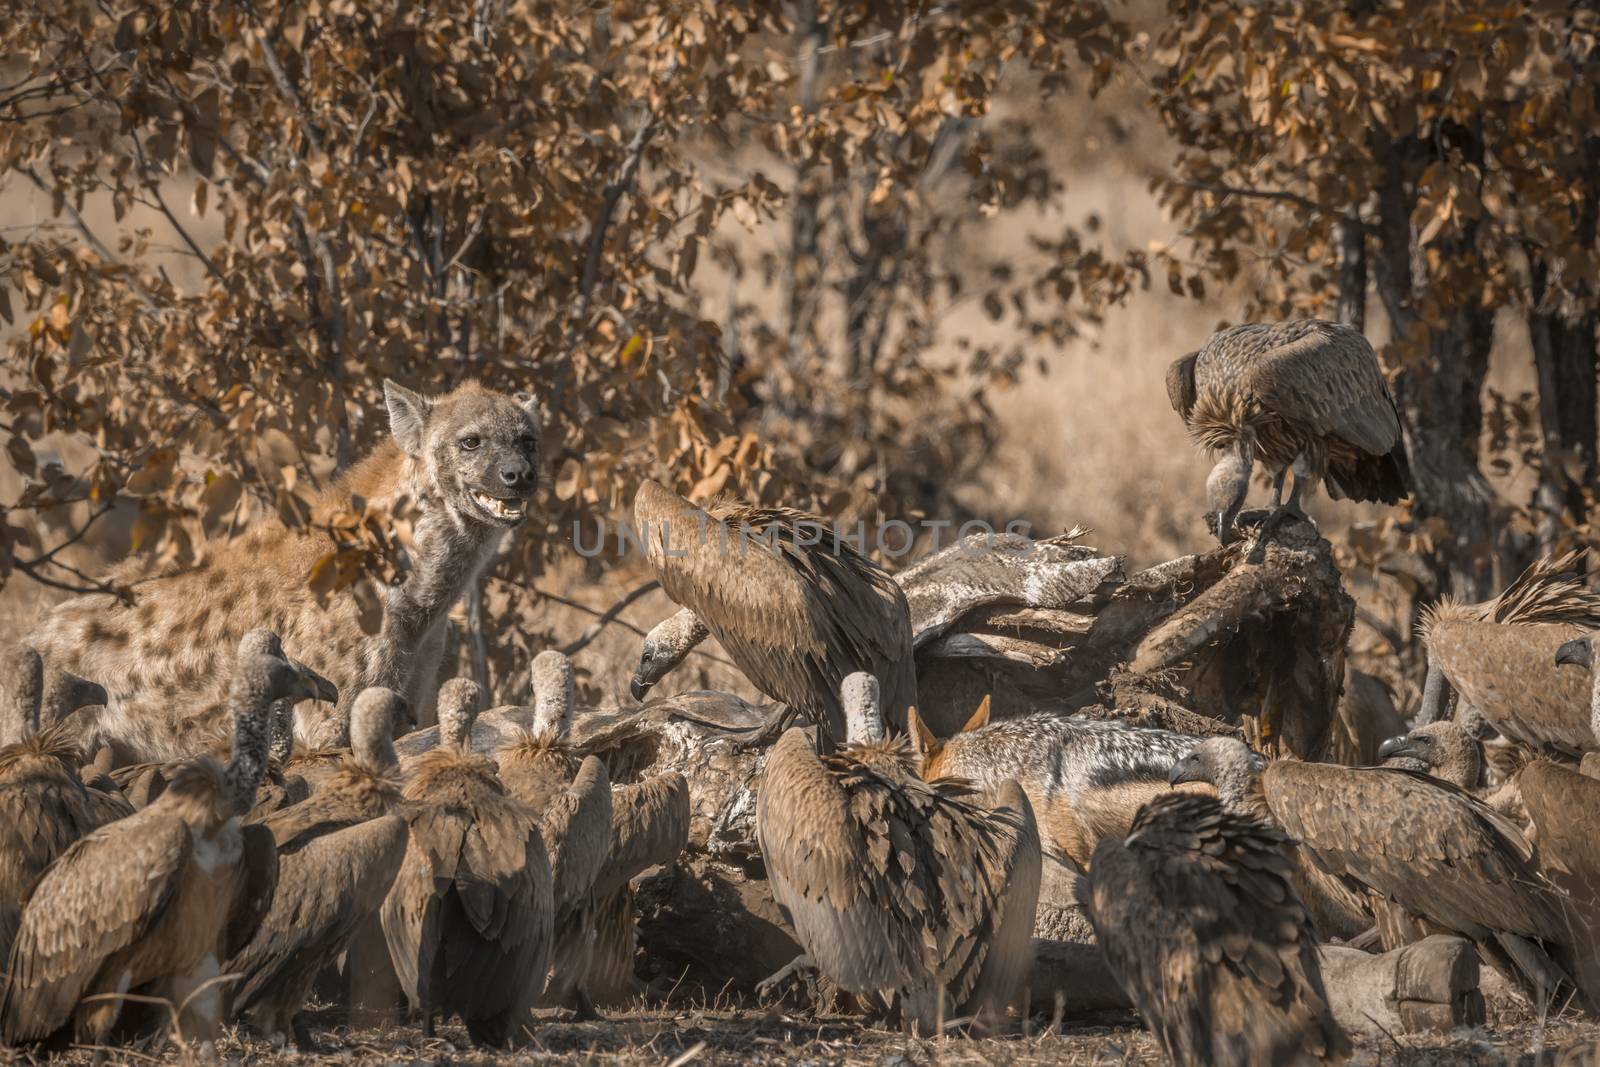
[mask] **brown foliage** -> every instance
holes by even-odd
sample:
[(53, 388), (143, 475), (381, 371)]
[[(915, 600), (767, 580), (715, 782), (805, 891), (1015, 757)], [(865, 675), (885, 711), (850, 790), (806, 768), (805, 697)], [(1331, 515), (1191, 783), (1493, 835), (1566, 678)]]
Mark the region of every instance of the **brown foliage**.
[[(60, 569), (25, 512), (67, 499), (137, 502), (133, 548), (158, 563), (191, 560), (202, 535), (226, 533), (262, 513), (305, 524), (313, 490), (384, 431), (380, 387), (384, 375), (428, 391), (471, 376), (504, 388), (532, 387), (546, 402), (551, 478), (543, 529), (519, 540), (507, 576), (532, 576), (581, 521), (619, 514), (641, 476), (666, 477), (683, 490), (870, 513), (944, 504), (990, 442), (983, 391), (1022, 359), (973, 344), (967, 366), (930, 366), (923, 357), (944, 309), (980, 282), (984, 307), (1049, 341), (1139, 280), (1139, 258), (1113, 263), (1071, 231), (1048, 238), (1053, 259), (1037, 276), (969, 265), (957, 238), (985, 217), (1059, 196), (1028, 125), (982, 123), (1004, 71), (1053, 93), (1076, 71), (1095, 89), (1111, 74), (1125, 32), (1096, 3), (721, 3), (582, 5), (454, 0), (437, 6), (305, 0), (277, 7), (149, 1), (113, 10), (93, 3), (26, 4), (9, 29), (11, 63), (0, 89), (0, 167), (50, 193), (55, 219), (1, 248), (0, 316), (21, 329), (9, 347), (15, 377), (5, 395), (8, 460), (32, 481), (0, 532), (0, 565), (67, 588), (92, 584)], [(327, 521), (335, 546), (307, 579), (328, 593), (396, 560), (391, 517), (349, 513)], [(58, 429), (92, 444), (96, 460), (83, 470), (41, 469), (33, 446)], [(169, 246), (201, 265), (202, 283), (183, 287), (150, 261)], [(94, 234), (82, 211), (95, 198), (110, 198), (118, 232)], [(783, 294), (775, 309), (751, 299), (748, 276)], [(701, 299), (724, 277), (732, 298)]]

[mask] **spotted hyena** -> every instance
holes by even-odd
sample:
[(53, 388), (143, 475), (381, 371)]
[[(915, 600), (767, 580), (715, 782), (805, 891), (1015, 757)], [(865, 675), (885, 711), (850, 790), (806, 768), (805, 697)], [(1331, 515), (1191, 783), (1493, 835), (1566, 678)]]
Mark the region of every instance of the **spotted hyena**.
[[(540, 475), (541, 429), (535, 401), (528, 394), (506, 395), (469, 382), (442, 396), (426, 397), (385, 381), (391, 437), (335, 481), (314, 503), (312, 524), (295, 532), (271, 520), (234, 541), (208, 543), (199, 565), (132, 580), (133, 604), (105, 595), (80, 596), (56, 607), (42, 622), (32, 642), (50, 661), (105, 686), (110, 700), (90, 725), (90, 743), (111, 742), (121, 760), (174, 758), (193, 752), (225, 732), (225, 683), (241, 636), (261, 626), (279, 633), (286, 651), (337, 684), (343, 708), (366, 686), (384, 685), (406, 694), (420, 712), (431, 707), (449, 611), (496, 553), (503, 537), (523, 522)], [(331, 546), (317, 522), (348, 506), (353, 495), (381, 507), (406, 496), (420, 510), (413, 524), (411, 568), (403, 581), (382, 591), (383, 620), (377, 635), (362, 629), (354, 596), (346, 591), (324, 607), (306, 583), (311, 567)], [(302, 741), (326, 741), (340, 719), (327, 704), (302, 704), (296, 729)], [(136, 572), (130, 567), (115, 578), (128, 579)]]

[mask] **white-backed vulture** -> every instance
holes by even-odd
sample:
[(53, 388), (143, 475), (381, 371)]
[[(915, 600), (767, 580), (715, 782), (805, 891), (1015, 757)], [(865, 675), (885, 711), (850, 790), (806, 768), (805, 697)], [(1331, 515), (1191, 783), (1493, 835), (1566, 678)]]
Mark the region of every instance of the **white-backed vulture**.
[[(1207, 480), (1208, 520), (1224, 545), (1234, 539), (1234, 522), (1248, 492), (1251, 469), (1258, 461), (1274, 476), (1275, 506), (1302, 517), (1301, 499), (1324, 481), (1332, 498), (1397, 503), (1407, 494), (1409, 475), (1399, 418), (1374, 350), (1357, 328), (1318, 319), (1289, 322), (1235, 326), (1213, 335), (1200, 350), (1173, 362), (1166, 376), (1169, 400), (1199, 444), (1222, 455)], [(1287, 504), (1282, 503), (1283, 480), (1292, 467), (1295, 481)]]
[(124, 1003), (119, 994), (134, 993), (162, 998), (182, 1008), (175, 1022), (186, 1042), (206, 1042), (219, 1032), (225, 1000), (221, 964), (250, 939), (270, 903), (277, 876), (276, 852), (269, 832), (239, 822), (250, 807), (267, 759), (269, 707), (279, 698), (315, 698), (317, 686), (284, 658), (273, 634), (253, 630), (242, 642), (228, 690), (234, 725), (233, 753), (225, 767), (209, 756), (197, 757), (175, 773), (165, 792), (145, 809), (91, 833), (70, 847), (46, 872), (24, 909), (10, 958), (0, 1017), (7, 1043), (35, 1042), (65, 1034), (82, 1043), (105, 1045), (124, 1014), (135, 1028), (163, 1031), (172, 1021), (166, 1013)]
[(1600, 917), (1600, 781), (1575, 769), (1539, 759), (1525, 766), (1518, 777), (1523, 803), (1532, 824), (1541, 866), (1550, 877), (1583, 903), (1591, 918)]
[(262, 825), (272, 834), (279, 853), (279, 882), (272, 905), (249, 943), (228, 961), (227, 972), (241, 975), (233, 999), (234, 1011), (249, 1018), (258, 1031), (277, 1044), (292, 1034), (297, 1044), (305, 1048), (311, 1041), (296, 1017), (319, 973), (343, 954), (362, 923), (374, 920), (404, 858), (407, 841), (406, 821), (393, 813), (401, 803), (401, 785), (392, 739), (393, 723), (405, 713), (403, 699), (392, 690), (373, 686), (359, 694), (350, 709), (351, 752), (315, 794), (262, 820)]
[(945, 778), (964, 779), (987, 790), (1008, 779), (1015, 780), (1029, 797), (1045, 852), (1083, 872), (1100, 838), (1126, 834), (1138, 809), (1147, 801), (1170, 790), (1167, 779), (1171, 766), (1195, 747), (1200, 737), (1080, 717), (1041, 713), (989, 722), (987, 699), (961, 732), (940, 741), (911, 713), (913, 744), (922, 760), (921, 777), (929, 781)]
[[(1479, 717), (1503, 737), (1542, 752), (1547, 746), (1574, 755), (1597, 747), (1591, 709), (1589, 680), (1581, 670), (1561, 667), (1577, 648), (1567, 643), (1600, 625), (1600, 595), (1586, 589), (1581, 552), (1535, 562), (1498, 596), (1483, 604), (1464, 604), (1446, 597), (1425, 614), (1420, 629), (1428, 655), (1429, 673), (1418, 725), (1446, 718), (1447, 692), (1453, 688), (1461, 702), (1455, 717), (1465, 725)], [(1558, 652), (1565, 647), (1569, 655), (1558, 662)]]
[(19, 739), (0, 749), (0, 960), (9, 952), (23, 905), (46, 868), (83, 835), (131, 812), (130, 808), (83, 785), (77, 769), (81, 759), (74, 726), (65, 720), (41, 725), (46, 673), (38, 653), (26, 646), (10, 652), (3, 667), (7, 690), (0, 709), (5, 735)]
[(533, 726), (504, 745), (496, 755), (497, 770), (508, 794), (535, 812), (548, 853), (553, 884), (554, 938), (550, 958), (551, 974), (543, 1002), (558, 1006), (574, 1000), (580, 1017), (595, 1018), (592, 1001), (583, 983), (595, 941), (594, 916), (594, 884), (610, 851), (612, 814), (610, 781), (604, 763), (592, 756), (580, 762), (567, 742), (572, 720), (575, 681), (572, 662), (559, 651), (548, 650), (537, 655), (532, 668), (536, 706)]
[[(906, 709), (915, 703), (916, 681), (909, 608), (899, 584), (819, 519), (790, 509), (723, 505), (705, 511), (657, 484), (645, 480), (635, 497), (634, 520), (665, 594), (694, 615), (759, 690), (786, 705), (785, 713), (755, 738), (764, 741), (799, 714), (820, 726), (833, 741), (842, 736), (844, 721), (837, 695), (845, 675), (862, 670), (879, 678), (887, 721), (903, 730)], [(630, 690), (637, 699), (689, 649), (659, 647), (647, 637)]]
[(875, 998), (897, 1013), (903, 1026), (924, 1034), (936, 1033), (946, 1022), (969, 1016), (1000, 1019), (1032, 967), (1031, 936), (1042, 868), (1038, 838), (1027, 796), (1013, 780), (993, 791), (993, 808), (979, 808), (969, 788), (953, 783), (926, 783), (916, 776), (916, 761), (906, 737), (889, 737), (876, 703), (876, 679), (861, 672), (845, 678), (841, 702), (851, 725), (847, 748), (820, 758), (802, 729), (788, 729), (770, 752), (757, 791), (757, 832), (774, 895), (806, 953), (797, 963), (809, 962), (841, 989)]
[(525, 1036), (532, 1024), (532, 1010), (544, 988), (552, 937), (552, 883), (548, 859), (535, 814), (506, 794), (491, 761), (472, 755), (467, 747), (475, 706), (439, 707), (439, 746), (411, 760), (404, 792), (410, 836), (405, 858), (381, 910), (382, 927), (400, 983), (431, 1037), (435, 1012), (459, 1014), (475, 1043), (503, 1047)]
[(1377, 908), (1378, 928), (1387, 950), (1429, 932), (1453, 933), (1473, 941), (1485, 961), (1536, 996), (1553, 994), (1561, 978), (1572, 978), (1586, 1003), (1594, 1005), (1600, 964), (1585, 939), (1569, 898), (1537, 870), (1530, 845), (1516, 824), (1453, 785), (1416, 772), (1387, 768), (1352, 768), (1285, 760), (1268, 764), (1233, 738), (1211, 738), (1174, 768), (1173, 781), (1209, 780), (1228, 807), (1269, 820), (1283, 829), (1317, 868), (1354, 891), (1369, 893), (1385, 906)]
[[(1379, 748), (1378, 757), (1384, 766), (1421, 772), (1449, 783), (1473, 795), (1498, 812), (1522, 823), (1527, 821), (1520, 797), (1520, 771), (1510, 775), (1496, 786), (1489, 783), (1487, 748), (1453, 720), (1441, 720), (1421, 726), (1405, 734), (1387, 739)], [(1518, 747), (1516, 753), (1527, 751)]]
[(1350, 1043), (1331, 1016), (1310, 920), (1291, 883), (1289, 843), (1277, 828), (1225, 809), (1216, 798), (1175, 793), (1154, 799), (1139, 811), (1126, 838), (1108, 837), (1096, 847), (1088, 875), (1077, 887), (1107, 962), (1169, 1059), (1187, 1067), (1283, 1067), (1342, 1062), (1350, 1055)]

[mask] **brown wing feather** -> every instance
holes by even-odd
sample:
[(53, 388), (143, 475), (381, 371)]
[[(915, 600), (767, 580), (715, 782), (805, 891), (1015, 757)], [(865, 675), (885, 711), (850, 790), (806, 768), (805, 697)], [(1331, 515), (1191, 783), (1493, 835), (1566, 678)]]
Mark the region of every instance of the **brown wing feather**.
[(638, 783), (613, 788), (612, 848), (595, 885), (596, 896), (606, 896), (619, 890), (633, 878), (652, 866), (671, 863), (687, 845), (690, 825), (690, 803), (688, 785), (682, 774), (671, 772)]
[(1444, 616), (1432, 622), (1425, 634), (1430, 657), (1467, 704), (1479, 710), (1494, 728), (1507, 737), (1538, 749), (1548, 744), (1575, 753), (1599, 747), (1589, 723), (1590, 677), (1587, 671), (1555, 665), (1555, 653), (1561, 644), (1585, 632), (1572, 624), (1553, 622), (1506, 624)]
[(1400, 440), (1399, 419), (1375, 353), (1361, 332), (1339, 323), (1316, 320), (1238, 326), (1215, 335), (1201, 350), (1196, 376), (1201, 385), (1219, 373), (1233, 378), (1234, 387), (1257, 397), (1264, 406), (1286, 422), (1302, 425), (1318, 434), (1335, 436), (1371, 455), (1386, 456)]
[(1227, 812), (1213, 797), (1172, 793), (1152, 801), (1140, 811), (1126, 840), (1106, 838), (1097, 846), (1082, 893), (1107, 961), (1173, 1063), (1222, 1065), (1311, 1064), (1342, 1061), (1351, 1052), (1348, 1041), (1330, 1015), (1309, 920), (1289, 881), (1288, 844), (1280, 833), (1252, 819)]
[(408, 833), (403, 817), (390, 815), (317, 836), (298, 851), (282, 857), (278, 885), (271, 907), (248, 944), (229, 960), (226, 971), (243, 974), (234, 1003), (237, 1011), (249, 1011), (262, 1001), (282, 1001), (282, 1015), (291, 1016), (302, 1002), (318, 972), (333, 962), (348, 945), (358, 926), (374, 915), (394, 881), (405, 855)]
[(595, 756), (586, 757), (572, 783), (552, 801), (539, 820), (540, 833), (549, 855), (555, 911), (558, 917), (590, 899), (597, 878), (610, 850), (613, 813), (611, 790), (604, 763)]
[(230, 957), (242, 950), (254, 936), (257, 928), (268, 913), (275, 895), (279, 870), (277, 849), (271, 833), (258, 825), (248, 825), (241, 828), (242, 848), (240, 867), (243, 876), (236, 896), (230, 909), (225, 933), (224, 950)]
[(1395, 769), (1357, 769), (1286, 761), (1272, 764), (1263, 775), (1263, 788), (1273, 815), (1323, 869), (1396, 902), (1413, 915), (1478, 941), (1499, 930), (1558, 943), (1570, 937), (1568, 918), (1555, 891), (1532, 864), (1532, 850), (1514, 823), (1464, 792), (1427, 776)]
[(142, 813), (95, 831), (72, 845), (44, 875), (24, 910), (11, 952), (1, 1014), (7, 1042), (42, 1039), (61, 1027), (107, 957), (137, 941), (161, 915), (178, 888), (180, 874), (193, 852), (189, 828), (181, 819), (159, 813)]
[(932, 786), (907, 774), (911, 754), (904, 738), (817, 759), (804, 733), (791, 729), (774, 747), (758, 791), (757, 827), (775, 894), (818, 967), (842, 987), (857, 992), (897, 992), (906, 1020), (930, 1028), (941, 1014), (995, 1007), (1008, 1000), (1027, 957), (1024, 950), (1002, 961), (994, 956), (997, 943), (1017, 948), (1016, 923), (1030, 930), (1037, 897), (1039, 847), (1030, 812), (1018, 789), (1006, 794), (1002, 809), (988, 813), (950, 794), (966, 790)]
[(1196, 389), (1195, 368), (1200, 352), (1192, 352), (1170, 364), (1166, 374), (1166, 389), (1171, 407), (1187, 423), (1196, 402), (1197, 393)]
[(831, 523), (784, 508), (722, 507), (709, 514), (648, 481), (635, 498), (635, 522), (649, 539), (649, 554), (665, 593), (681, 606), (692, 609), (758, 689), (829, 726), (842, 738), (844, 724), (838, 694), (844, 676), (866, 670), (879, 678), (885, 717), (903, 726), (905, 709), (916, 701), (909, 609), (902, 591), (888, 574), (834, 534)]
[(1518, 782), (1522, 800), (1537, 835), (1540, 865), (1574, 895), (1592, 901), (1600, 901), (1600, 781), (1589, 777), (1572, 768), (1540, 760), (1529, 764), (1519, 773)]

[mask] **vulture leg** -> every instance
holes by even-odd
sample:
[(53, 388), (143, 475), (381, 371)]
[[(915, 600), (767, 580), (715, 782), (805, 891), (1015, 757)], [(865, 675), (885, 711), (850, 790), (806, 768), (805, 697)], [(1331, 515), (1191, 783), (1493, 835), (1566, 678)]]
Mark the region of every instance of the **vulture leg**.
[(1274, 493), (1273, 504), (1273, 508), (1277, 509), (1281, 507), (1283, 502), (1283, 491), (1288, 469), (1284, 468), (1278, 472), (1273, 482)]
[(764, 999), (791, 979), (802, 978), (802, 972), (815, 973), (815, 963), (808, 954), (802, 953), (794, 958), (791, 962), (761, 982), (756, 987), (757, 997)]
[(734, 743), (734, 750), (740, 752), (771, 747), (776, 741), (798, 718), (798, 710), (782, 704), (774, 713), (770, 714), (764, 724), (748, 730), (737, 732), (737, 739)]
[(581, 984), (574, 991), (575, 1021), (599, 1021), (601, 1017), (588, 990), (585, 985)]

